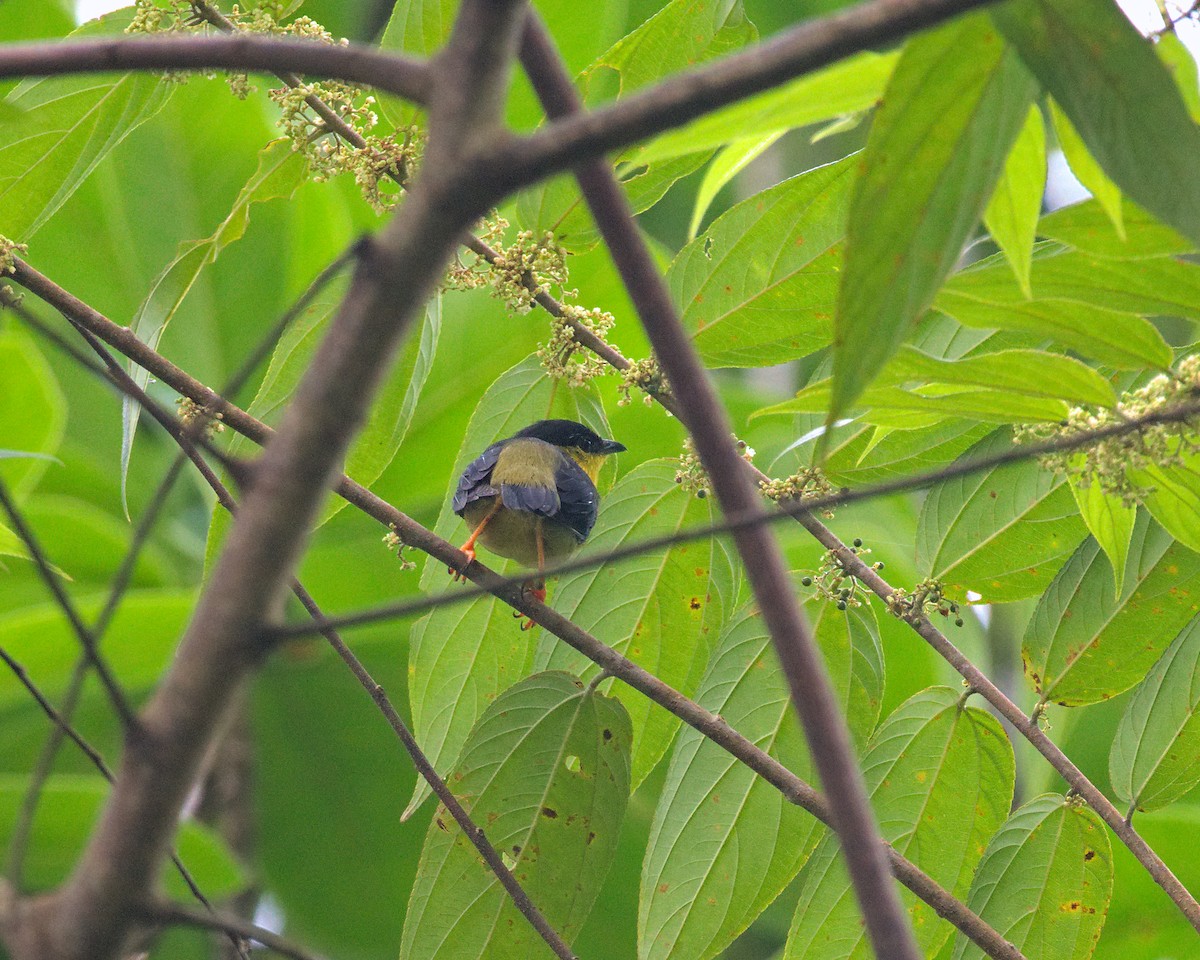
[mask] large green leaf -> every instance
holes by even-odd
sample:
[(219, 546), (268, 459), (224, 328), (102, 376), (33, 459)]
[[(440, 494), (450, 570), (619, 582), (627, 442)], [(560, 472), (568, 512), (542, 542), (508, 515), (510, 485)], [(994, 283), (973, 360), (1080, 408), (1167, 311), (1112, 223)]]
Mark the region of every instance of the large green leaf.
[(631, 163), (649, 163), (709, 150), (745, 137), (764, 137), (870, 109), (878, 102), (898, 58), (897, 53), (862, 52), (819, 71), (796, 79), (780, 87), (706, 115), (677, 130), (667, 132), (628, 154)]
[(1019, 135), (1036, 88), (1017, 58), (993, 31), (985, 14), (974, 14), (913, 39), (900, 58), (872, 127), (850, 209), (845, 266), (835, 327), (834, 386), (828, 418), (831, 423), (862, 392), (908, 335), (911, 325), (924, 313), (959, 257), (994, 188), (1011, 145)]
[[(563, 577), (555, 593), (554, 607), (565, 616), (687, 696), (692, 693), (703, 674), (713, 642), (734, 602), (736, 583), (733, 565), (725, 544), (715, 539), (678, 545)], [(713, 523), (716, 518), (710, 500), (696, 498), (674, 481), (679, 461), (656, 460), (641, 464), (625, 476), (605, 495), (600, 517), (589, 538), (587, 552), (603, 553), (640, 540), (673, 534), (682, 529)], [(617, 683), (612, 691), (625, 705), (633, 721), (632, 783), (635, 790), (665, 753), (681, 721), (629, 688)], [(541, 636), (534, 662), (535, 670), (564, 669), (590, 680), (599, 670), (593, 663), (550, 634)]]
[[(60, 774), (50, 776), (42, 786), (25, 864), (24, 881), (29, 892), (53, 889), (66, 879), (84, 847), (111, 787), (101, 776)], [(230, 896), (240, 890), (245, 878), (232, 855), (215, 833), (195, 823), (184, 822), (177, 838), (177, 852), (201, 890), (214, 899)], [(0, 846), (7, 848), (29, 786), (29, 775), (0, 774)], [(166, 890), (178, 899), (190, 897), (189, 889), (178, 872), (169, 866), (163, 871)]]
[(688, 240), (694, 239), (712, 203), (722, 188), (730, 182), (747, 166), (772, 146), (783, 134), (773, 133), (765, 136), (745, 138), (733, 141), (718, 152), (708, 166), (698, 189), (688, 230)]
[(1200, 456), (1176, 449), (1179, 462), (1163, 465), (1150, 463), (1136, 470), (1126, 469), (1129, 477), (1139, 491), (1139, 499), (1152, 515), (1175, 539), (1196, 551), (1200, 551)]
[(0, 457), (0, 477), (19, 499), (34, 488), (51, 462), (49, 458), (58, 448), (63, 438), (67, 417), (66, 400), (52, 369), (30, 338), (12, 326), (0, 328), (0, 449), (18, 454)]
[[(1002, 602), (1039, 595), (1088, 532), (1063, 481), (1034, 462), (1025, 461), (945, 480), (931, 487), (921, 509), (916, 547), (919, 571), (941, 580), (961, 597), (967, 590), (979, 593), (985, 602)], [(966, 461), (979, 460), (1011, 448), (1008, 431), (997, 431), (961, 457)]]
[[(521, 632), (511, 616), (511, 609), (488, 594), (469, 602), (439, 607), (413, 625), (411, 637), (409, 691), (415, 734), (437, 769), (444, 769), (453, 763), (478, 717), (495, 696), (529, 673), (534, 651), (528, 635)], [(602, 435), (608, 435), (603, 412), (592, 388), (565, 389), (549, 378), (536, 357), (528, 357), (501, 375), (483, 395), (472, 417), (456, 459), (453, 479), (492, 442), (509, 436), (536, 420), (551, 417), (571, 418), (587, 424)], [(459, 535), (462, 521), (451, 512), (448, 495), (434, 529), (438, 535), (451, 540)], [(428, 592), (441, 583), (453, 590), (443, 564), (430, 559), (422, 572), (421, 589)], [(404, 815), (408, 817), (429, 794), (428, 786), (419, 781)], [(494, 564), (496, 560), (483, 551), (481, 560)]]
[[(260, 153), (257, 169), (240, 191), (228, 215), (209, 238), (185, 245), (173, 260), (158, 277), (131, 322), (130, 327), (134, 334), (152, 349), (156, 349), (163, 333), (204, 269), (215, 261), (226, 246), (242, 238), (249, 224), (251, 207), (255, 204), (291, 196), (306, 179), (307, 162), (302, 153), (295, 151), (288, 139), (279, 139), (264, 147)], [(132, 397), (124, 396), (122, 403), (123, 428), (121, 458), (122, 490), (123, 494), (134, 437), (142, 408)], [(132, 378), (143, 389), (149, 384), (150, 374), (130, 361), (128, 365)]]
[[(449, 781), (457, 798), (512, 865), (513, 874), (548, 921), (569, 943), (584, 923), (613, 859), (629, 793), (630, 724), (621, 702), (598, 693), (565, 672), (535, 674), (501, 694), (480, 718)], [(401, 945), (400, 959), (443, 958), (450, 960), (525, 960), (552, 954), (514, 905), (471, 842), (444, 808), (439, 807), (427, 834)]]
[[(24, 242), (54, 214), (113, 148), (164, 105), (174, 86), (153, 74), (68, 75), (24, 81), (3, 101), (15, 109), (0, 114), (0, 233)], [(72, 39), (119, 36), (131, 20), (131, 13), (126, 10), (92, 21), (71, 34)]]
[(1124, 235), (1118, 235), (1097, 200), (1088, 200), (1061, 208), (1042, 217), (1038, 225), (1038, 234), (1094, 256), (1121, 259), (1136, 259), (1177, 255), (1193, 251), (1197, 245), (1129, 201), (1123, 205), (1122, 216)]
[[(987, 841), (1004, 820), (1011, 807), (1014, 779), (1013, 750), (997, 720), (981, 709), (965, 708), (961, 691), (933, 687), (914, 696), (890, 715), (874, 736), (863, 761), (863, 770), (884, 838), (955, 896), (964, 896)], [(827, 833), (800, 874), (800, 894), (784, 957), (829, 960), (873, 957), (836, 836)], [(928, 904), (906, 891), (902, 892), (918, 944), (926, 956), (934, 956), (954, 930)]]
[[(656, 811), (643, 868), (639, 914), (639, 960), (704, 960), (717, 954), (770, 904), (797, 873), (819, 835), (820, 825), (734, 757), (689, 727), (679, 734)], [(696, 700), (798, 775), (811, 779), (812, 767), (788, 689), (761, 616), (746, 607), (726, 627)], [(869, 609), (839, 611), (832, 604), (822, 603), (813, 611), (816, 637), (857, 743), (864, 744), (878, 716), (883, 683), (883, 662), (875, 621)]]
[(1068, 0), (1021, 0), (995, 8), (996, 22), (1058, 104), (1107, 175), (1135, 201), (1191, 238), (1200, 241), (1200, 188), (1192, 174), (1195, 158), (1200, 152), (1200, 132), (1191, 118), (1175, 81), (1155, 52), (1151, 42), (1139, 34), (1113, 0), (1081, 4)]
[[(992, 838), (971, 887), (967, 905), (1027, 956), (1059, 960), (1087, 960), (1095, 949), (1112, 894), (1113, 875), (1112, 854), (1107, 833), (1095, 813), (1081, 804), (1053, 794), (1037, 797), (1018, 809)], [(955, 941), (953, 960), (982, 960), (986, 955), (960, 932)]]
[(846, 212), (855, 171), (855, 158), (848, 158), (790, 179), (732, 207), (678, 254), (666, 277), (699, 353), (709, 366), (763, 366), (806, 355), (830, 343), (841, 264)]
[(1113, 741), (1110, 756), (1110, 777), (1117, 797), (1140, 810), (1153, 810), (1173, 802), (1200, 783), (1200, 619), (1193, 619), (1174, 641), (1130, 699)]
[(837, 483), (852, 485), (880, 482), (904, 473), (927, 472), (949, 463), (994, 429), (988, 425), (960, 419), (950, 419), (906, 429), (874, 428), (860, 431), (834, 448), (827, 460), (826, 473)]
[(1022, 288), (1028, 293), (1030, 263), (1046, 180), (1047, 166), (1044, 124), (1038, 106), (1032, 106), (1029, 111), (1024, 125), (1008, 156), (1000, 179), (984, 213), (984, 220), (990, 234), (1003, 251)]
[(1111, 567), (1094, 539), (1088, 538), (1065, 564), (1039, 602), (1023, 639), (1023, 656), (1026, 674), (1044, 699), (1065, 705), (1080, 705), (1107, 699), (1137, 683), (1200, 605), (1200, 555), (1175, 541), (1140, 510), (1131, 538), (1122, 591), (1114, 598)]

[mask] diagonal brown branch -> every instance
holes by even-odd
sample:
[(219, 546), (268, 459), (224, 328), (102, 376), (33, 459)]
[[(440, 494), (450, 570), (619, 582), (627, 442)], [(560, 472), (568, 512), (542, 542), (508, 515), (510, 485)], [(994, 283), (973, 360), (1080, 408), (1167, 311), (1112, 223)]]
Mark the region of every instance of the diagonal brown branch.
[[(510, 581), (478, 562), (466, 567), (466, 576), (527, 616), (536, 617), (541, 625), (602, 668), (688, 724), (777, 788), (785, 797), (829, 825), (831, 821), (824, 799), (810, 786), (731, 727), (726, 722), (677, 691), (551, 609), (531, 599), (518, 581)], [(888, 858), (897, 878), (996, 960), (1023, 960), (1022, 955), (990, 926), (908, 860), (888, 847)], [(366, 489), (343, 477), (338, 489), (347, 500), (385, 526), (395, 529), (407, 543), (448, 564), (461, 564), (461, 552)], [(105, 339), (124, 331), (25, 265), (19, 265), (18, 273), (35, 282), (49, 302)], [(191, 385), (183, 394), (208, 403), (215, 394), (145, 346), (137, 352), (140, 364), (169, 385)], [(266, 426), (231, 405), (216, 407), (238, 411), (225, 421), (250, 438), (262, 442), (273, 434)], [(112, 378), (120, 386), (124, 381)]]
[[(782, 552), (768, 527), (760, 524), (734, 531), (733, 538), (787, 680), (793, 704), (801, 718), (810, 753), (829, 798), (829, 807), (870, 940), (877, 956), (905, 960), (920, 958), (908, 917), (891, 876), (884, 847), (851, 742), (824, 663), (792, 587)], [(682, 415), (724, 514), (734, 519), (762, 512), (757, 488), (742, 468), (744, 462), (732, 443), (730, 421), (684, 329), (664, 281), (635, 222), (633, 211), (606, 159), (590, 160), (574, 170), (579, 186), (679, 403)], [(520, 60), (550, 118), (580, 113), (583, 106), (551, 39), (532, 12), (526, 21)]]

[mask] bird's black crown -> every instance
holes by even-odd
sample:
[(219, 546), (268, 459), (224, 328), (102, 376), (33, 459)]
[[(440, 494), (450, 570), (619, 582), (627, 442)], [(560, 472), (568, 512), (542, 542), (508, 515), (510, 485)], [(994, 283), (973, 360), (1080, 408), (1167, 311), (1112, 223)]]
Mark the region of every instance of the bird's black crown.
[(513, 438), (529, 438), (538, 439), (563, 448), (578, 448), (589, 454), (610, 454), (625, 451), (625, 446), (616, 441), (604, 439), (584, 425), (574, 421), (563, 419), (550, 419), (536, 422), (516, 433)]

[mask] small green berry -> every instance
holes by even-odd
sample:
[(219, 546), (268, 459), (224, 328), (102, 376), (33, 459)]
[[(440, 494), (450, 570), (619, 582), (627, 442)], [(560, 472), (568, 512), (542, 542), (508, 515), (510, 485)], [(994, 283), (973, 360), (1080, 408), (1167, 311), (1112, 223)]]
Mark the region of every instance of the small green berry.
[(843, 611), (847, 609), (847, 602), (844, 600), (837, 600), (837, 608)]
[(861, 547), (863, 544), (863, 540), (860, 538), (855, 538), (853, 541), (853, 546), (857, 548)]
[(806, 587), (811, 586), (813, 582), (812, 577), (808, 576), (801, 577), (801, 584)]

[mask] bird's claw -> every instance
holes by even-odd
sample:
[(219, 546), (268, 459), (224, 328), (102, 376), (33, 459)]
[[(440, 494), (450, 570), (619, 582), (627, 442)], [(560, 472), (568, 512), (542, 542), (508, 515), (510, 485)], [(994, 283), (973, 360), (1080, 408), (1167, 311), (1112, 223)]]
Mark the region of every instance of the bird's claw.
[(460, 568), (448, 567), (447, 572), (452, 576), (452, 582), (457, 582), (460, 580), (466, 580), (466, 576), (464, 572), (467, 566), (474, 562), (476, 558), (476, 552), (473, 547), (465, 546), (459, 549), (467, 558), (467, 562)]
[[(540, 603), (544, 603), (546, 599), (547, 593), (544, 583), (538, 586), (528, 583), (523, 586), (523, 593)], [(536, 622), (531, 618), (526, 617), (520, 628), (523, 632), (532, 629)], [(524, 616), (521, 612), (516, 610), (512, 612), (514, 618), (520, 618)]]

